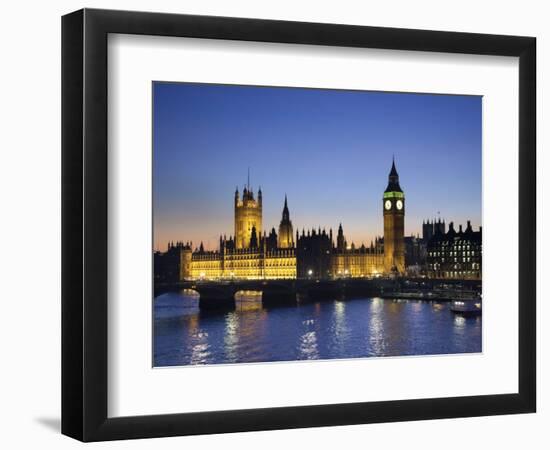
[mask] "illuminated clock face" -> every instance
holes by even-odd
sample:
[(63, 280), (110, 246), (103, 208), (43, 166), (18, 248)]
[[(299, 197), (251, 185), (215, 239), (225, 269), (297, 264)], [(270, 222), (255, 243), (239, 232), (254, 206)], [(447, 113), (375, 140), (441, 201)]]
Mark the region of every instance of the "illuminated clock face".
[(403, 202), (400, 200), (399, 199), (396, 203), (396, 206), (398, 210), (402, 210), (403, 206)]
[(386, 210), (390, 210), (391, 208), (391, 202), (390, 200), (386, 200), (385, 203), (385, 208)]

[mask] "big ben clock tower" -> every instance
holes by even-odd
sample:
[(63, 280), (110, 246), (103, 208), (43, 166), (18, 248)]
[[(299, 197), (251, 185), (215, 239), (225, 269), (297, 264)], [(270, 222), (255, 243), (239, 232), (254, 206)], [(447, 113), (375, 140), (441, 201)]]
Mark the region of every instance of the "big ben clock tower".
[(384, 232), (384, 272), (389, 273), (396, 272), (400, 274), (404, 274), (405, 268), (404, 224), (405, 208), (405, 200), (404, 193), (399, 184), (399, 177), (395, 165), (395, 161), (393, 161), (389, 177), (388, 185), (384, 193), (383, 198)]

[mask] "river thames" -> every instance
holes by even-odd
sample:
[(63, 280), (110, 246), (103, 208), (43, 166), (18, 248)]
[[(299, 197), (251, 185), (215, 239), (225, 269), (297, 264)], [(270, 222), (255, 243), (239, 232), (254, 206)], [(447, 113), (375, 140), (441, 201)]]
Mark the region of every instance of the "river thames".
[(482, 352), (482, 316), (464, 317), (450, 312), (448, 303), (392, 299), (368, 298), (302, 303), (295, 306), (262, 307), (260, 297), (243, 296), (233, 311), (216, 313), (199, 311), (197, 296), (182, 291), (162, 294), (154, 299), (154, 367), (214, 364), (357, 358), (391, 356), (473, 353)]

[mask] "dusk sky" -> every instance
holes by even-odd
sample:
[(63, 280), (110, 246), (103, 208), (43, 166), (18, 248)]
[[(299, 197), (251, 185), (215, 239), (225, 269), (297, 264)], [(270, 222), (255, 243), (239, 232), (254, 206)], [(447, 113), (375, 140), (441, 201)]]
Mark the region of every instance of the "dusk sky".
[(196, 247), (202, 240), (206, 249), (217, 249), (220, 234), (233, 235), (234, 195), (236, 187), (242, 192), (250, 167), (250, 182), (255, 194), (260, 186), (263, 193), (263, 225), (266, 230), (278, 229), (286, 192), (294, 229), (317, 227), (336, 230), (341, 221), (348, 243), (369, 244), (374, 237), (383, 234), (382, 198), (394, 155), (406, 201), (405, 235), (421, 233), (423, 219), (438, 217), (460, 224), (470, 220), (476, 229), (481, 223), (481, 97), (314, 89), (169, 83), (154, 83), (153, 132), (153, 207), (154, 249), (165, 250), (168, 241), (192, 241)]

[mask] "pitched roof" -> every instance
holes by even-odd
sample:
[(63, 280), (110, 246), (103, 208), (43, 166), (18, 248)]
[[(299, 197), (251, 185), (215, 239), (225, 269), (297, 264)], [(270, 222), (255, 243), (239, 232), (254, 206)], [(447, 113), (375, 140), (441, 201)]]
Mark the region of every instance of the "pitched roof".
[(392, 167), (389, 176), (388, 185), (385, 191), (386, 192), (403, 192), (399, 184), (399, 176), (395, 166), (395, 161), (393, 158), (392, 163)]

